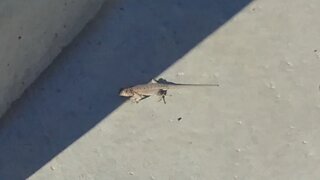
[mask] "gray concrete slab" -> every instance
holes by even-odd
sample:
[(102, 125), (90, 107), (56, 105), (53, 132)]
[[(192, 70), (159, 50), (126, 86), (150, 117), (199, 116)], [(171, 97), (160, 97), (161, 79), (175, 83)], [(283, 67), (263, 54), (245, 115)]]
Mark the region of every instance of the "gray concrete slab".
[[(2, 177), (13, 179), (25, 178), (34, 179), (206, 179), (316, 179), (320, 176), (319, 153), (320, 144), (317, 138), (320, 134), (319, 129), (320, 106), (319, 77), (320, 60), (319, 56), (320, 28), (318, 8), (320, 1), (312, 0), (307, 3), (301, 0), (259, 0), (251, 2), (245, 1), (170, 1), (120, 1), (104, 7), (94, 22), (87, 27), (79, 37), (56, 61), (28, 91), (4, 119), (0, 134), (0, 157)], [(180, 91), (170, 91), (166, 106), (158, 102), (156, 98), (149, 98), (138, 104), (131, 104), (116, 96), (120, 87), (146, 82), (154, 77), (161, 77), (174, 82), (191, 83), (220, 83), (221, 87), (212, 89), (184, 89)]]
[(79, 0), (75, 1), (71, 0), (57, 0), (53, 1), (47, 0), (36, 1), (30, 0), (21, 1), (17, 0), (1, 0), (0, 5), (0, 83), (0, 118), (10, 106), (14, 100), (18, 99), (23, 92), (53, 60), (61, 51), (80, 31), (86, 24), (97, 12), (105, 0)]

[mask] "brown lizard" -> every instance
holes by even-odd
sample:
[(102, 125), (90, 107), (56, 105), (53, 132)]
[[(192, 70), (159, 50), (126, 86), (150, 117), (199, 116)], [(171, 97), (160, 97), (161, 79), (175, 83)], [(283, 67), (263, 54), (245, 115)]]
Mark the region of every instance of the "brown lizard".
[[(146, 84), (142, 84), (126, 88), (121, 88), (119, 92), (119, 96), (128, 97), (130, 97), (130, 100), (136, 103), (150, 96), (155, 95), (160, 96), (160, 102), (162, 99), (165, 104), (166, 104), (165, 96), (167, 95), (167, 90), (172, 89), (174, 89), (182, 87), (192, 87), (215, 86), (219, 86), (219, 84), (181, 84), (169, 83), (161, 78), (162, 82), (153, 79), (153, 82), (151, 83)], [(164, 81), (167, 83), (162, 83)]]

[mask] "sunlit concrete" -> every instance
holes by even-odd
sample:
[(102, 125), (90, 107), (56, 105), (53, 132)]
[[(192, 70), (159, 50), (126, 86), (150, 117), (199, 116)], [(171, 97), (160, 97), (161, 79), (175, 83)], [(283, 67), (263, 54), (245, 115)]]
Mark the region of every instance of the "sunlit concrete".
[[(205, 4), (187, 1), (159, 2), (123, 1), (109, 6), (97, 17), (95, 21), (57, 61), (29, 91), (6, 119), (6, 124), (2, 130), (0, 151), (8, 156), (0, 160), (8, 162), (7, 173), (14, 170), (34, 180), (51, 179), (114, 179), (157, 180), (170, 179), (175, 180), (250, 179), (254, 180), (285, 179), (317, 179), (320, 175), (319, 155), (320, 145), (320, 122), (320, 94), (319, 90), (320, 64), (319, 50), (320, 34), (319, 12), (320, 1), (316, 0), (305, 1), (301, 0), (257, 0), (247, 4), (232, 16), (224, 20), (220, 18), (223, 11), (228, 13), (228, 4), (224, 8), (207, 0)], [(168, 91), (167, 104), (159, 103), (157, 98), (148, 98), (138, 104), (133, 104), (128, 101), (124, 102), (117, 95), (119, 88), (133, 84), (147, 82), (155, 76), (179, 83), (220, 83), (220, 88), (186, 89)], [(218, 25), (205, 26), (214, 21), (222, 22)], [(210, 16), (211, 8), (217, 16)], [(187, 16), (188, 22), (180, 20)]]

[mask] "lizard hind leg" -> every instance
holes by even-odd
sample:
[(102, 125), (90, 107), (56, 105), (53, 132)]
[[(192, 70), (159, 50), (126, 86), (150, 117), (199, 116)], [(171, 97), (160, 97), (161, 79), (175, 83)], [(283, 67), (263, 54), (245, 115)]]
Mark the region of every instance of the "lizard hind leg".
[(166, 102), (165, 98), (167, 94), (167, 91), (165, 90), (159, 90), (157, 94), (159, 96), (160, 96), (159, 102), (163, 101), (164, 103), (165, 105), (166, 103)]

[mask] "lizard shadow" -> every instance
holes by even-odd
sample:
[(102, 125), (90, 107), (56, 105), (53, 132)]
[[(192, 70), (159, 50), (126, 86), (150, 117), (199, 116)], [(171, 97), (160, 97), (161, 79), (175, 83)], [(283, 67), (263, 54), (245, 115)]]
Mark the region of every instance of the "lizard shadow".
[(112, 3), (107, 2), (93, 21), (86, 26), (79, 35), (56, 59), (53, 63), (24, 94), (20, 100), (16, 102), (13, 108), (1, 119), (0, 142), (0, 179), (24, 179), (28, 178), (61, 152), (89, 131), (124, 102), (123, 98), (118, 97), (119, 88), (146, 82), (159, 74), (169, 67), (248, 4), (252, 0), (178, 0), (144, 1), (137, 0), (121, 1), (113, 0)]

